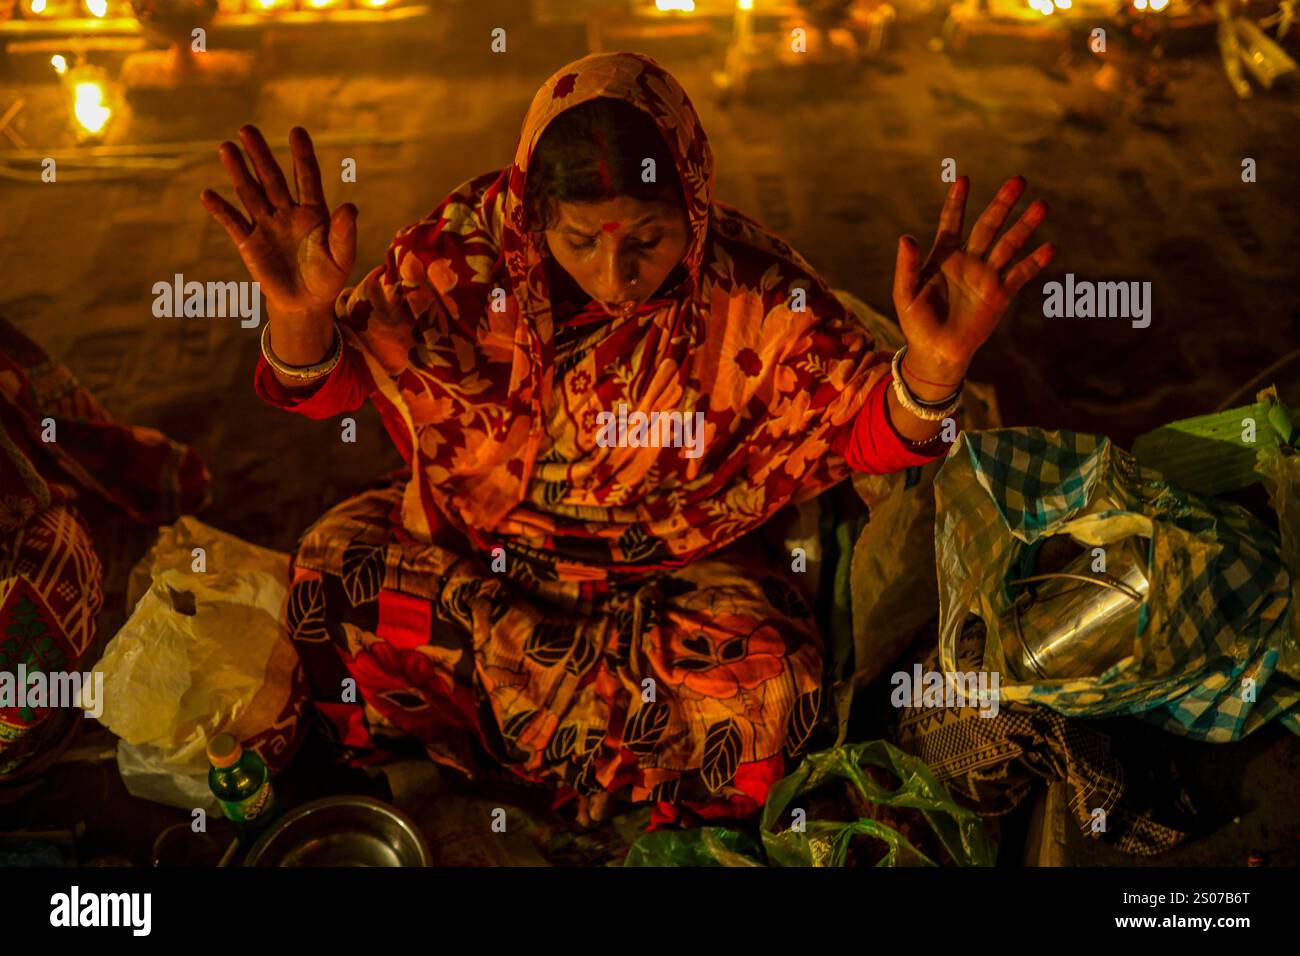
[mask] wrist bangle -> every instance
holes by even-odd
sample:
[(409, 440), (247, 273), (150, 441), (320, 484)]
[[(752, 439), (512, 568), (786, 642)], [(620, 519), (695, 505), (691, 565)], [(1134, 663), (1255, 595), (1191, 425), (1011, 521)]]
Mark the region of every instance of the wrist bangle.
[(956, 409), (959, 403), (964, 384), (964, 379), (951, 395), (937, 401), (926, 401), (915, 396), (908, 387), (901, 373), (901, 363), (907, 347), (903, 346), (894, 356), (891, 367), (893, 378), (893, 387), (895, 394), (903, 408), (919, 419), (927, 421), (941, 421), (951, 415)]
[(330, 354), (321, 362), (307, 366), (295, 366), (286, 364), (276, 357), (272, 351), (269, 337), (270, 327), (269, 323), (264, 327), (261, 337), (261, 349), (263, 357), (276, 373), (295, 384), (308, 384), (326, 376), (340, 363), (342, 352), (342, 341), (336, 323), (333, 329), (333, 342)]

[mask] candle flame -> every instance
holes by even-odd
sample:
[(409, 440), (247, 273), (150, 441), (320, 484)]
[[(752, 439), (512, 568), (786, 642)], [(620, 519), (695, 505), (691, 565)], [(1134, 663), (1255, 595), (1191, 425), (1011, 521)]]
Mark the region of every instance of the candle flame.
[(102, 132), (113, 112), (104, 105), (104, 89), (99, 83), (92, 81), (81, 81), (74, 86), (74, 114), (78, 122), (91, 134)]
[(56, 54), (51, 57), (50, 61), (57, 74), (63, 75), (67, 69), (67, 62), (64, 56), (60, 54)]
[(107, 0), (85, 0), (85, 4), (88, 11), (97, 18), (102, 18), (106, 15), (107, 9)]

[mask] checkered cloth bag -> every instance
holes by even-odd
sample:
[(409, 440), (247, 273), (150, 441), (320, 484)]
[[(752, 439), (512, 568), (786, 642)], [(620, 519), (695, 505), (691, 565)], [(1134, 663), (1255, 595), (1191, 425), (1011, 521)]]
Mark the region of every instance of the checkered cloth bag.
[[(963, 433), (951, 449), (936, 479), (936, 555), (940, 592), (940, 661), (943, 671), (957, 671), (956, 644), (969, 613), (977, 614), (989, 627), (983, 667), (1000, 672), (1001, 698), (1039, 704), (1071, 716), (1138, 715), (1171, 732), (1216, 743), (1236, 740), (1277, 716), (1300, 734), (1300, 685), (1276, 669), (1288, 617), (1291, 578), (1280, 556), (1278, 534), (1238, 506), (1193, 495), (1166, 481), (1103, 436), (1027, 427)], [(1150, 539), (1147, 594), (1139, 615), (1133, 653), (1101, 673), (1083, 678), (1022, 682), (1009, 679), (1001, 641), (1013, 595), (1006, 582), (1018, 576), (1025, 551), (1046, 536), (1066, 534), (1088, 547), (1105, 546), (1136, 534)]]

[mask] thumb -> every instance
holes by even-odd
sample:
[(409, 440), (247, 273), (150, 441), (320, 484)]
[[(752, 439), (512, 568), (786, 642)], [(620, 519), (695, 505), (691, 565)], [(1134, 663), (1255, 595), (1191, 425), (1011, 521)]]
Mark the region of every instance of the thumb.
[(358, 212), (356, 205), (349, 202), (341, 205), (332, 213), (328, 238), (328, 247), (331, 258), (344, 273), (350, 273), (355, 262), (356, 252), (356, 224)]
[(921, 253), (915, 239), (910, 234), (900, 237), (897, 253), (892, 296), (897, 308), (901, 310), (907, 308), (916, 294), (921, 265)]

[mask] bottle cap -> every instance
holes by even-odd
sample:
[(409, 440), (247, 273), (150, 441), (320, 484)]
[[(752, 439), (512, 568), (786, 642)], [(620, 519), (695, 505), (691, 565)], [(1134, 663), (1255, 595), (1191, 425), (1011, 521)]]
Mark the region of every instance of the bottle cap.
[(242, 755), (242, 746), (232, 735), (223, 733), (210, 740), (207, 747), (207, 755), (212, 765), (217, 768), (224, 768), (237, 763)]

